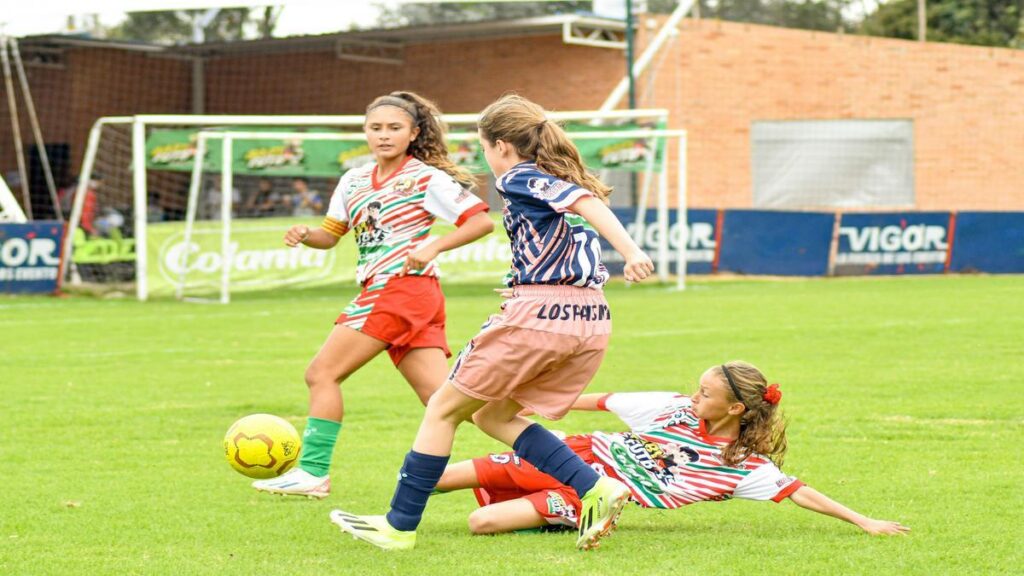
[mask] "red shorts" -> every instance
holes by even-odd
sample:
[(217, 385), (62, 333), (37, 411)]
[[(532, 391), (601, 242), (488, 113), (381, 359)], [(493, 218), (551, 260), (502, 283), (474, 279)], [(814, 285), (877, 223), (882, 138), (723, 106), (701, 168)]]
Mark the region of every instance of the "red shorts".
[(389, 344), (388, 353), (393, 363), (397, 366), (410, 350), (418, 348), (441, 348), (447, 357), (452, 356), (447, 344), (445, 332), (446, 317), (444, 296), (437, 278), (430, 276), (394, 276), (382, 286), (367, 283), (363, 290), (337, 319), (335, 324), (347, 326)]
[[(538, 470), (528, 462), (521, 459), (512, 452), (506, 452), (472, 460), (480, 487), (473, 490), (478, 502), (482, 506), (523, 498), (529, 501), (535, 509), (549, 524), (576, 527), (581, 506), (580, 499), (574, 490)], [(585, 434), (565, 438), (566, 444), (589, 465), (596, 461), (591, 449), (591, 438)]]

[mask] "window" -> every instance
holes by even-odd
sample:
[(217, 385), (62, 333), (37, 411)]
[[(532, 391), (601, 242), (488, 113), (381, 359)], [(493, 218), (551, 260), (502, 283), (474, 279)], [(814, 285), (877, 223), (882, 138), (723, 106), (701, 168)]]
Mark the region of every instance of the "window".
[(914, 205), (913, 155), (913, 123), (909, 120), (835, 120), (831, 121), (770, 121), (754, 122), (752, 129), (752, 172), (754, 208), (805, 208), (908, 207)]

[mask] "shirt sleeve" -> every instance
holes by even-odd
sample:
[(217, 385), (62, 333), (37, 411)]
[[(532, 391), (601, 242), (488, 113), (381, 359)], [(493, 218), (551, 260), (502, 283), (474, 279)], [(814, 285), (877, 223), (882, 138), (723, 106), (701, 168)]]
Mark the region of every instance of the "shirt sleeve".
[(431, 177), (427, 186), (424, 202), (424, 208), (433, 215), (460, 226), (470, 217), (478, 213), (487, 211), (487, 205), (475, 195), (458, 183), (449, 174), (437, 170)]
[(642, 392), (640, 393), (616, 393), (607, 395), (599, 400), (598, 407), (614, 413), (632, 429), (646, 429), (656, 425), (655, 418), (663, 414), (671, 407), (686, 399), (686, 397), (673, 392)]
[(804, 485), (801, 481), (794, 477), (786, 476), (774, 463), (768, 462), (751, 471), (736, 487), (733, 493), (734, 497), (752, 500), (780, 502)]
[(569, 207), (581, 198), (595, 195), (590, 191), (577, 185), (547, 174), (533, 170), (516, 172), (504, 183), (505, 190), (514, 190), (528, 195), (547, 204), (555, 211), (559, 213), (567, 212)]
[(343, 236), (349, 230), (349, 220), (346, 196), (348, 185), (351, 179), (352, 169), (341, 177), (330, 200), (327, 213), (321, 226), (322, 229), (337, 237)]

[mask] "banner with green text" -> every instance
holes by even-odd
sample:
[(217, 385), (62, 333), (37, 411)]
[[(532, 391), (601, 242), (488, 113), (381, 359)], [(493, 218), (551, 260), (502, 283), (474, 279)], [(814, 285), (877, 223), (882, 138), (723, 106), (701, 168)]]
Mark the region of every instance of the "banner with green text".
[[(283, 234), (293, 224), (319, 225), (319, 219), (265, 218), (232, 220), (229, 255), (231, 292), (270, 290), (289, 286), (304, 287), (326, 285), (353, 284), (355, 279), (356, 248), (352, 238), (344, 237), (333, 250), (318, 250), (305, 247), (289, 248), (283, 244)], [(184, 222), (152, 223), (147, 228), (148, 271), (147, 275), (149, 294), (154, 297), (173, 296), (184, 277), (186, 295), (207, 295), (219, 291), (225, 258), (222, 253), (221, 227), (218, 221), (198, 221), (187, 246), (184, 240)], [(495, 232), (482, 239), (439, 256), (443, 282), (475, 282), (499, 285), (508, 271), (511, 255), (508, 240), (499, 223)], [(447, 234), (454, 227), (438, 223), (432, 230), (435, 235)]]
[[(373, 161), (372, 152), (365, 141), (312, 140), (297, 138), (284, 138), (279, 140), (234, 140), (232, 147), (233, 173), (243, 175), (277, 176), (336, 177), (351, 169)], [(614, 138), (578, 138), (574, 140), (587, 166), (592, 170), (605, 169), (636, 171), (645, 170), (651, 155), (657, 153), (654, 163), (655, 172), (660, 170), (664, 151), (664, 140), (628, 137)], [(198, 129), (179, 130), (153, 130), (146, 141), (147, 169), (191, 172), (196, 151)], [(449, 153), (456, 163), (475, 173), (488, 172), (478, 140), (449, 142)], [(222, 139), (207, 139), (207, 148), (204, 160), (204, 172), (220, 173), (222, 160)], [(570, 133), (583, 130), (611, 132), (638, 129), (635, 125), (599, 127), (572, 124), (565, 127)], [(251, 131), (295, 131), (285, 127), (238, 129)], [(309, 132), (336, 132), (324, 129), (310, 129)]]

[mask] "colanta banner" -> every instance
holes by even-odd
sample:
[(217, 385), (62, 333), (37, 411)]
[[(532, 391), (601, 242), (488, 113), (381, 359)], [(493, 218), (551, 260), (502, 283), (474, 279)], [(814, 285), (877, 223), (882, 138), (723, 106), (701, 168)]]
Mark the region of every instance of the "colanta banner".
[(943, 273), (949, 252), (949, 234), (950, 212), (907, 212), (903, 213), (843, 213), (840, 220), (837, 249), (833, 265), (833, 274), (838, 275), (895, 274), (932, 274)]
[[(333, 177), (373, 161), (372, 153), (366, 141), (305, 140), (298, 138), (284, 138), (279, 140), (234, 140), (232, 147), (233, 173), (243, 175)], [(593, 169), (644, 171), (652, 158), (655, 171), (660, 169), (664, 150), (663, 141), (639, 138), (604, 138), (600, 139), (579, 139), (575, 141), (587, 166)], [(153, 130), (146, 140), (147, 169), (191, 172), (195, 158), (198, 130)], [(475, 173), (487, 173), (488, 169), (478, 141), (474, 139), (467, 141), (449, 141), (449, 154), (455, 163)], [(204, 163), (204, 173), (220, 173), (222, 159), (222, 139), (208, 139)], [(565, 128), (570, 132), (583, 130), (620, 131), (638, 128), (634, 125), (596, 128), (584, 125), (570, 125)], [(286, 127), (238, 128), (247, 131), (295, 131)], [(337, 132), (324, 129), (314, 129), (307, 132)]]
[(57, 290), (60, 258), (60, 247), (64, 229), (64, 223), (57, 221), (38, 221), (30, 223), (0, 224), (0, 293), (52, 293)]
[[(355, 243), (346, 235), (332, 250), (318, 250), (302, 246), (291, 249), (283, 244), (284, 233), (291, 225), (302, 224), (317, 227), (321, 223), (318, 218), (233, 219), (227, 262), (230, 266), (230, 288), (232, 292), (270, 290), (294, 285), (303, 287), (354, 283), (357, 254)], [(173, 296), (183, 281), (186, 295), (208, 295), (220, 290), (225, 259), (222, 250), (221, 227), (219, 221), (198, 221), (189, 242), (185, 243), (183, 222), (151, 223), (147, 228), (149, 294), (153, 297)], [(495, 232), (473, 243), (445, 253), (438, 258), (442, 273), (442, 282), (479, 282), (498, 286), (509, 269), (511, 254), (508, 241), (499, 222)], [(438, 222), (432, 229), (434, 235), (446, 234), (455, 228)]]

